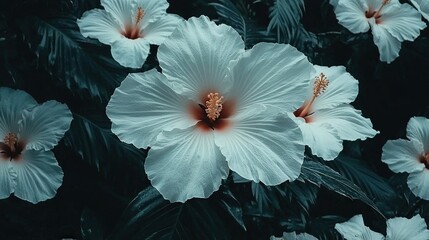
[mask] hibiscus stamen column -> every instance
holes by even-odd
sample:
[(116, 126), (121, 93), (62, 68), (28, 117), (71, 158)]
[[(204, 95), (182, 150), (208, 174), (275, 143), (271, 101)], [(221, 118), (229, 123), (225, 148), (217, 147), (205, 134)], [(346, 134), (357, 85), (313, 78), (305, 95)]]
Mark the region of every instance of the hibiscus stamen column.
[(303, 117), (303, 118), (307, 116), (310, 109), (316, 98), (320, 96), (325, 91), (329, 84), (329, 81), (326, 76), (322, 73), (320, 75), (316, 77), (313, 88), (313, 94), (312, 98), (303, 108), (298, 117)]
[(16, 147), (15, 147), (18, 141), (17, 135), (13, 133), (8, 133), (4, 138), (4, 139), (3, 143), (7, 145), (10, 149), (10, 150), (13, 154), (16, 150)]
[(380, 15), (380, 13), (384, 6), (390, 2), (390, 0), (383, 0), (382, 4), (378, 10), (373, 13), (372, 13), (374, 18), (377, 19)]
[(207, 117), (211, 120), (214, 121), (218, 118), (219, 118), (221, 112), (223, 108), (222, 104), (223, 102), (223, 96), (219, 96), (219, 93), (211, 93), (207, 96), (209, 100), (206, 101), (206, 107), (205, 112), (207, 113)]
[(139, 25), (141, 21), (144, 17), (145, 13), (142, 7), (138, 7), (137, 12), (135, 18), (135, 23), (129, 36), (130, 39), (134, 39), (139, 38), (139, 33), (140, 29)]

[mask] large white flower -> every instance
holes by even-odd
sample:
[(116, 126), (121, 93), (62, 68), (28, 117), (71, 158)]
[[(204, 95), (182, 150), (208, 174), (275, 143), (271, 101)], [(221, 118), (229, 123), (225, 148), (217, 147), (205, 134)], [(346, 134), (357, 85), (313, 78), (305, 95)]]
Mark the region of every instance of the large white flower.
[(373, 128), (370, 120), (361, 116), (361, 112), (349, 104), (354, 101), (358, 93), (358, 81), (351, 76), (343, 66), (325, 67), (316, 65), (316, 76), (307, 87), (307, 97), (305, 102), (299, 109), (295, 111), (295, 116), (303, 135), (304, 143), (312, 149), (312, 153), (326, 160), (332, 160), (337, 157), (343, 148), (342, 143), (343, 140), (353, 141), (359, 139), (363, 140), (369, 137), (373, 137), (378, 133)]
[(276, 238), (278, 237), (272, 236), (271, 235), (270, 240), (317, 240), (317, 238), (312, 235), (305, 233), (297, 234), (294, 232), (290, 232), (288, 233), (284, 232), (282, 237)]
[(362, 215), (356, 215), (348, 221), (343, 223), (339, 223), (335, 225), (335, 229), (347, 240), (416, 240), (425, 240), (429, 239), (429, 231), (425, 221), (419, 214), (410, 219), (405, 218), (401, 217), (392, 218), (387, 220), (387, 234), (385, 238), (382, 234), (372, 231), (371, 229), (364, 225)]
[(83, 14), (82, 18), (77, 20), (82, 36), (94, 38), (105, 44), (111, 45), (111, 52), (114, 59), (123, 66), (127, 67), (138, 68), (143, 65), (149, 53), (150, 48), (150, 44), (160, 45), (172, 32), (182, 19), (176, 15), (166, 13), (169, 3), (165, 0), (101, 0), (101, 4), (106, 10), (96, 9), (88, 11)]
[[(402, 4), (397, 0), (339, 0), (335, 8), (335, 12), (339, 23), (354, 33), (360, 33), (367, 32), (371, 27), (374, 41), (379, 50), (380, 56), (380, 60), (389, 63), (398, 58), (401, 47), (401, 42), (406, 41), (412, 41), (420, 35), (420, 30), (424, 29), (427, 25), (421, 20), (421, 16), (418, 11), (408, 4)], [(336, 1), (331, 2), (335, 5)]]
[(40, 105), (29, 95), (23, 91), (6, 88), (0, 88), (0, 199), (7, 198), (13, 193), (17, 197), (30, 202), (35, 203), (49, 199), (55, 196), (57, 190), (62, 183), (63, 176), (63, 172), (61, 168), (58, 164), (52, 151), (64, 134), (69, 128), (72, 117), (71, 113), (66, 105), (53, 101), (48, 101)]
[(414, 117), (409, 120), (407, 127), (407, 139), (390, 140), (383, 146), (382, 161), (386, 163), (391, 170), (396, 173), (405, 172), (409, 173), (407, 183), (412, 192), (417, 196), (426, 200), (429, 200), (429, 119), (422, 117)]
[(425, 0), (411, 0), (412, 3), (423, 16), (425, 19), (429, 21), (429, 1)]
[(206, 198), (219, 188), (222, 179), (226, 178), (230, 168), (247, 179), (271, 185), (275, 185), (298, 178), (303, 160), (304, 146), (301, 133), (296, 123), (283, 112), (291, 112), (304, 102), (305, 91), (313, 69), (305, 56), (289, 45), (261, 43), (244, 53), (244, 43), (238, 33), (229, 26), (215, 24), (206, 17), (197, 18), (192, 18), (179, 26), (165, 43), (159, 47), (158, 56), (162, 73), (152, 70), (144, 73), (130, 74), (116, 90), (107, 107), (107, 114), (112, 122), (112, 131), (124, 142), (131, 143), (140, 148), (151, 147), (145, 163), (145, 170), (154, 187), (168, 200), (183, 202), (193, 197)]

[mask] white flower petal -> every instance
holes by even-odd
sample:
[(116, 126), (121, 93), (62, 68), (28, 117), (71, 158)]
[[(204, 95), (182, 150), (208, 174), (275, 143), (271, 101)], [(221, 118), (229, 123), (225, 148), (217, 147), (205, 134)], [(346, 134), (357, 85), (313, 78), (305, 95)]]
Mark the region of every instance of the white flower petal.
[(172, 14), (167, 14), (167, 15), (148, 25), (143, 31), (143, 35), (144, 37), (150, 44), (161, 45), (171, 34), (183, 20), (180, 16)]
[(389, 32), (386, 25), (378, 24), (375, 23), (374, 19), (371, 19), (371, 25), (373, 37), (374, 42), (378, 48), (380, 55), (380, 60), (384, 62), (390, 63), (396, 59), (399, 55), (399, 54), (401, 47), (401, 42), (392, 35)]
[(407, 183), (410, 189), (413, 193), (414, 194), (419, 197), (426, 200), (429, 200), (429, 170), (427, 169), (422, 170), (424, 171), (410, 173), (407, 180)]
[(391, 170), (396, 173), (405, 172), (412, 173), (410, 172), (422, 171), (426, 166), (418, 161), (423, 151), (423, 146), (415, 140), (410, 140), (399, 139), (397, 140), (391, 140), (387, 141), (383, 147), (382, 158), (382, 162), (386, 163)]
[(403, 240), (407, 239), (412, 240), (429, 240), (429, 232), (425, 220), (419, 215), (417, 215), (410, 219), (400, 217), (392, 218), (387, 220), (387, 231), (386, 240), (399, 240), (403, 239)]
[(121, 39), (113, 43), (111, 47), (111, 52), (114, 59), (121, 65), (125, 67), (138, 68), (142, 67), (145, 62), (150, 50), (149, 42), (144, 39), (145, 38), (130, 39), (123, 37)]
[(343, 148), (342, 141), (338, 135), (336, 131), (331, 125), (325, 124), (320, 124), (308, 123), (302, 122), (299, 126), (302, 132), (303, 138), (304, 143), (311, 148), (313, 154), (322, 158), (325, 160), (332, 160), (336, 158)]
[(406, 133), (407, 138), (416, 140), (422, 144), (425, 152), (429, 152), (429, 119), (422, 117), (412, 117), (409, 121), (407, 125), (407, 135)]
[(121, 25), (122, 29), (123, 28), (127, 26), (129, 26), (134, 23), (132, 22), (135, 17), (133, 14), (134, 12), (137, 8), (136, 4), (136, 0), (101, 0), (101, 4), (105, 9), (106, 11), (112, 15), (112, 17), (116, 19), (117, 23)]
[(80, 29), (81, 34), (85, 37), (89, 37), (98, 39), (102, 43), (111, 45), (114, 42), (122, 38), (122, 33), (121, 35), (122, 28), (114, 18), (107, 12), (103, 10), (99, 9), (95, 9), (85, 12), (81, 18), (76, 21)]
[(176, 92), (183, 93), (195, 100), (200, 100), (200, 94), (209, 91), (215, 91), (224, 94), (229, 87), (231, 83), (226, 81), (225, 77), (227, 73), (229, 64), (231, 60), (237, 59), (244, 50), (244, 43), (239, 34), (232, 28), (226, 25), (217, 25), (209, 20), (205, 15), (198, 18), (193, 17), (179, 25), (178, 27), (164, 43), (158, 48), (158, 59), (163, 73), (170, 81), (174, 82), (174, 88)]
[(165, 0), (136, 0), (136, 5), (135, 10), (139, 5), (144, 11), (144, 16), (142, 20), (141, 21), (141, 25), (142, 29), (145, 29), (148, 25), (149, 24), (154, 22), (166, 16), (166, 11), (169, 6), (169, 3)]
[(378, 132), (373, 129), (371, 121), (361, 115), (361, 111), (354, 109), (352, 105), (347, 104), (343, 104), (331, 109), (323, 109), (315, 112), (312, 116), (313, 121), (319, 124), (328, 124), (335, 128), (338, 134), (342, 140), (354, 141), (358, 139), (363, 140), (374, 137)]
[(237, 101), (238, 110), (260, 104), (269, 105), (288, 112), (292, 112), (299, 108), (305, 100), (308, 86), (310, 78), (315, 74), (313, 66), (308, 60), (306, 56), (290, 45), (269, 43), (260, 43), (255, 45), (252, 49), (246, 52), (232, 67), (230, 78), (234, 85), (230, 93), (231, 97)]
[(26, 142), (26, 149), (43, 150), (49, 150), (56, 146), (65, 133), (69, 128), (73, 118), (71, 113), (67, 106), (56, 101), (47, 101), (47, 102), (23, 112), (22, 121), (20, 124), (20, 138)]
[(384, 240), (384, 236), (381, 234), (373, 231), (364, 225), (362, 215), (356, 215), (346, 222), (342, 223), (339, 223), (335, 224), (335, 229), (347, 240)]
[(115, 91), (107, 107), (106, 112), (112, 123), (112, 131), (123, 141), (134, 145), (139, 148), (146, 148), (152, 144), (161, 131), (169, 131), (176, 128), (184, 129), (196, 124), (196, 120), (192, 120), (188, 111), (190, 101), (186, 98), (174, 92), (168, 85), (166, 77), (154, 70), (141, 73), (129, 74), (119, 87)]
[[(345, 67), (341, 66), (326, 67), (320, 66), (315, 66), (317, 72), (315, 76), (319, 76), (322, 72), (326, 76), (329, 82), (328, 86), (325, 91), (318, 97), (316, 99), (312, 105), (312, 109), (317, 109), (332, 108), (344, 103), (350, 103), (354, 101), (358, 94), (359, 88), (359, 82), (352, 76), (347, 72)], [(306, 98), (310, 100), (313, 93), (313, 88), (315, 77), (311, 82), (311, 86), (309, 94), (310, 98)]]
[(304, 146), (300, 129), (294, 121), (285, 115), (276, 114), (277, 111), (266, 109), (262, 106), (255, 106), (253, 109), (249, 108), (230, 119), (231, 123), (231, 128), (221, 131), (215, 131), (215, 142), (220, 148), (227, 161), (230, 168), (244, 178), (252, 180), (256, 182), (262, 182), (267, 185), (276, 185), (284, 182), (288, 180), (294, 180), (299, 176), (304, 156)]
[(8, 88), (0, 88), (0, 142), (4, 139), (5, 135), (9, 133), (13, 133), (17, 134), (19, 130), (19, 126), (18, 123), (21, 119), (23, 110), (37, 105), (37, 103), (30, 95), (23, 91), (19, 90), (15, 90)]
[(16, 183), (15, 196), (32, 203), (37, 203), (51, 198), (55, 196), (57, 189), (61, 186), (63, 178), (63, 172), (54, 155), (52, 151), (41, 151), (29, 150), (23, 152), (23, 159), (17, 162), (12, 160), (13, 168), (17, 175)]
[(365, 0), (356, 0), (352, 1), (348, 0), (339, 0), (335, 10), (336, 15), (339, 23), (345, 27), (353, 33), (360, 33), (367, 32), (370, 28), (369, 24), (365, 15), (365, 11), (369, 10)]
[(420, 30), (425, 29), (426, 25), (421, 19), (421, 14), (409, 4), (394, 4), (390, 3), (385, 6), (380, 17), (378, 25), (383, 25), (388, 32), (398, 40), (402, 42), (402, 41), (406, 40), (411, 41), (415, 40), (420, 34)]
[(429, 1), (425, 0), (410, 0), (417, 9), (423, 16), (425, 19), (429, 21)]
[(160, 134), (156, 142), (151, 148), (148, 154), (145, 164), (145, 170), (153, 186), (162, 194), (164, 198), (172, 202), (184, 202), (189, 199), (194, 198), (206, 198), (219, 189), (222, 179), (226, 179), (228, 175), (228, 167), (224, 157), (214, 142), (214, 137), (212, 132), (203, 133), (195, 127), (185, 129), (176, 129), (169, 132), (164, 132)]
[(16, 175), (12, 169), (11, 162), (8, 160), (4, 160), (0, 158), (0, 199), (8, 198), (14, 191), (15, 186), (16, 182), (15, 183)]

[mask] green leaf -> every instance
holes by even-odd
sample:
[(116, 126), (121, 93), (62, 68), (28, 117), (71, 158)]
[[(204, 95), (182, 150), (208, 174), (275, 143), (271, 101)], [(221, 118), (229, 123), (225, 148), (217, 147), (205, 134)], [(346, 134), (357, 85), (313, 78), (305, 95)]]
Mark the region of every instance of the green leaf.
[(241, 35), (245, 43), (246, 48), (250, 48), (257, 43), (262, 42), (274, 42), (275, 40), (274, 36), (266, 32), (264, 27), (259, 25), (252, 17), (253, 13), (254, 14), (249, 5), (242, 0), (234, 1), (235, 3), (229, 0), (219, 0), (216, 2), (211, 4), (215, 9), (220, 18), (221, 22), (231, 26)]
[(398, 197), (395, 190), (389, 184), (386, 179), (378, 175), (367, 166), (361, 161), (357, 159), (342, 154), (334, 161), (327, 162), (327, 164), (337, 171), (345, 177), (350, 180), (366, 192), (369, 197), (374, 200), (378, 207), (382, 210), (384, 214), (394, 216), (395, 214), (391, 205), (393, 203), (397, 203)]
[(304, 0), (276, 0), (274, 6), (270, 8), (270, 22), (267, 31), (273, 31), (274, 29), (277, 34), (278, 42), (291, 43), (295, 37), (299, 28), (301, 19), (303, 15), (304, 9)]
[(82, 159), (102, 173), (108, 181), (118, 185), (126, 193), (137, 193), (147, 181), (143, 164), (146, 157), (146, 152), (136, 148), (132, 145), (121, 142), (111, 131), (100, 127), (95, 123), (84, 117), (75, 114), (69, 131), (65, 135), (63, 140), (66, 146), (72, 149), (80, 155)]
[(81, 230), (82, 238), (85, 240), (103, 240), (104, 238), (104, 234), (105, 230), (100, 220), (89, 208), (85, 208), (82, 213), (81, 218)]
[(225, 219), (220, 217), (219, 212), (210, 204), (209, 199), (191, 199), (184, 203), (170, 203), (163, 198), (154, 187), (149, 187), (141, 192), (129, 205), (123, 214), (108, 240), (119, 240), (128, 239), (126, 240), (155, 239), (229, 239), (227, 227)]
[(61, 81), (70, 91), (82, 99), (94, 99), (101, 103), (106, 104), (115, 89), (125, 77), (126, 73), (110, 56), (100, 52), (101, 47), (93, 48), (94, 44), (101, 46), (98, 41), (84, 38), (80, 33), (76, 23), (76, 18), (70, 16), (45, 20), (35, 16), (22, 19), (18, 23), (29, 46), (35, 53), (38, 60), (38, 64)]
[(318, 186), (323, 186), (328, 189), (353, 200), (360, 200), (372, 208), (385, 218), (384, 216), (372, 200), (357, 186), (352, 182), (334, 170), (327, 166), (317, 161), (306, 159), (302, 167), (300, 178), (312, 183)]

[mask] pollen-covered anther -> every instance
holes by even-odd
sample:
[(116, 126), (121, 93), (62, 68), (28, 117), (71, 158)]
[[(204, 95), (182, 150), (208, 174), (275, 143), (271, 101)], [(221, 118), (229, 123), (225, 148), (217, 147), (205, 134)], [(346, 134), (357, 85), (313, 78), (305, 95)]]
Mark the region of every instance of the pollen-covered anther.
[(18, 141), (18, 138), (16, 134), (12, 133), (8, 133), (4, 138), (3, 143), (7, 145), (13, 152)]
[(136, 25), (140, 23), (140, 22), (143, 18), (145, 14), (144, 10), (140, 7), (138, 7), (137, 12), (135, 18), (135, 23)]
[(326, 89), (328, 87), (329, 83), (329, 81), (326, 76), (322, 73), (320, 75), (316, 77), (313, 88), (313, 96), (316, 97), (320, 96)]
[(205, 111), (207, 115), (207, 116), (210, 120), (214, 121), (218, 118), (219, 118), (221, 112), (223, 108), (222, 104), (223, 102), (223, 96), (220, 96), (219, 93), (211, 93), (207, 95), (208, 100), (206, 102), (206, 107)]

